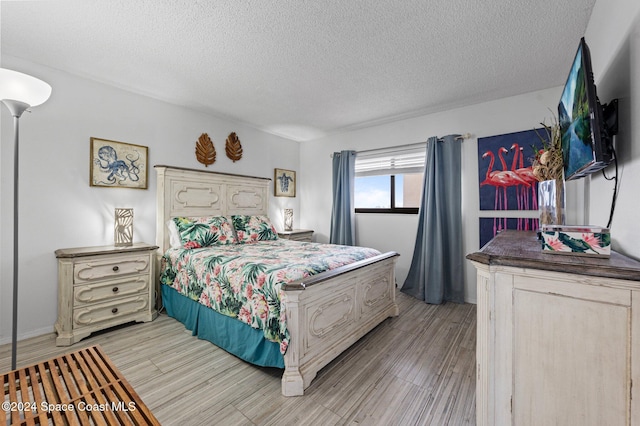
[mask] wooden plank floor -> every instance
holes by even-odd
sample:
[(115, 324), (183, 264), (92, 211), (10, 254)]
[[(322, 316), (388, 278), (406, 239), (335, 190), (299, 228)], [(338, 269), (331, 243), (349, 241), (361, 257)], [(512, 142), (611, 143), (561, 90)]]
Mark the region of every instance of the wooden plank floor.
[[(280, 395), (281, 370), (255, 367), (244, 362), (206, 342), (193, 337), (180, 323), (162, 314), (152, 323), (133, 324), (94, 334), (70, 347), (55, 347), (55, 333), (20, 341), (18, 347), (18, 368), (90, 345), (99, 344), (162, 424), (203, 425), (445, 425), (475, 424), (475, 358), (476, 306), (469, 304), (429, 305), (398, 292), (401, 315), (384, 322), (319, 372), (303, 397), (285, 398)], [(10, 345), (1, 345), (0, 350), (0, 373), (10, 370)]]

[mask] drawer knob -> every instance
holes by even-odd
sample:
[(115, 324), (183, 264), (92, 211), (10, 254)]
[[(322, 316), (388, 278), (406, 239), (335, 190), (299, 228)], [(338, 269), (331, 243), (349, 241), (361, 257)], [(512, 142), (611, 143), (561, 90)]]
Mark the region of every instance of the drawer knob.
[(120, 269), (119, 268), (117, 265), (112, 268), (114, 272), (116, 272)]
[(117, 293), (119, 290), (119, 288), (117, 287), (115, 287), (111, 290), (115, 293)]
[(113, 314), (116, 314), (118, 312), (118, 308), (113, 308), (112, 311)]

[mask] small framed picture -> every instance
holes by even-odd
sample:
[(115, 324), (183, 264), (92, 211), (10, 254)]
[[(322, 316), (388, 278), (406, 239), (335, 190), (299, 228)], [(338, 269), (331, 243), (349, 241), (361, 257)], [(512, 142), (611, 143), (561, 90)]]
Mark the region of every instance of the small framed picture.
[(295, 197), (296, 193), (296, 172), (294, 171), (276, 168), (274, 171), (274, 195), (277, 196), (291, 197)]
[(147, 189), (148, 165), (148, 147), (92, 137), (90, 141), (90, 186), (94, 186), (141, 189)]

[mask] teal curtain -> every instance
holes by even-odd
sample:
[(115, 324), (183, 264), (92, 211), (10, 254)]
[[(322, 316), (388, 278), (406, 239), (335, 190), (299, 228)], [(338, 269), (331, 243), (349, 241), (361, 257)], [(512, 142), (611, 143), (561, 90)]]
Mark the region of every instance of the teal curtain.
[(333, 153), (333, 202), (331, 222), (330, 243), (344, 245), (355, 245), (354, 188), (355, 166), (355, 151), (345, 151)]
[(441, 139), (434, 137), (428, 139), (427, 146), (423, 189), (419, 213), (419, 220), (414, 251), (410, 269), (401, 291), (428, 303), (439, 304), (448, 301), (464, 303), (464, 259), (462, 246), (461, 177), (461, 151), (462, 139), (455, 135), (449, 135)]

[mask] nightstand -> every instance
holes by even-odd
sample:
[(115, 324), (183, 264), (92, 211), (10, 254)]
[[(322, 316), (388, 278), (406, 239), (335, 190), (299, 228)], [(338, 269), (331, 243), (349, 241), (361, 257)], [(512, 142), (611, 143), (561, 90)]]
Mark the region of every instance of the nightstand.
[(54, 251), (58, 261), (58, 318), (55, 325), (57, 346), (69, 346), (96, 331), (132, 321), (145, 322), (154, 320), (158, 314), (155, 308), (155, 266), (157, 246), (143, 243), (137, 243), (130, 246), (122, 247), (108, 246), (62, 249)]
[(280, 238), (298, 241), (307, 242), (311, 242), (312, 240), (313, 230), (299, 229), (295, 229), (291, 231), (286, 231), (278, 232), (278, 237)]

